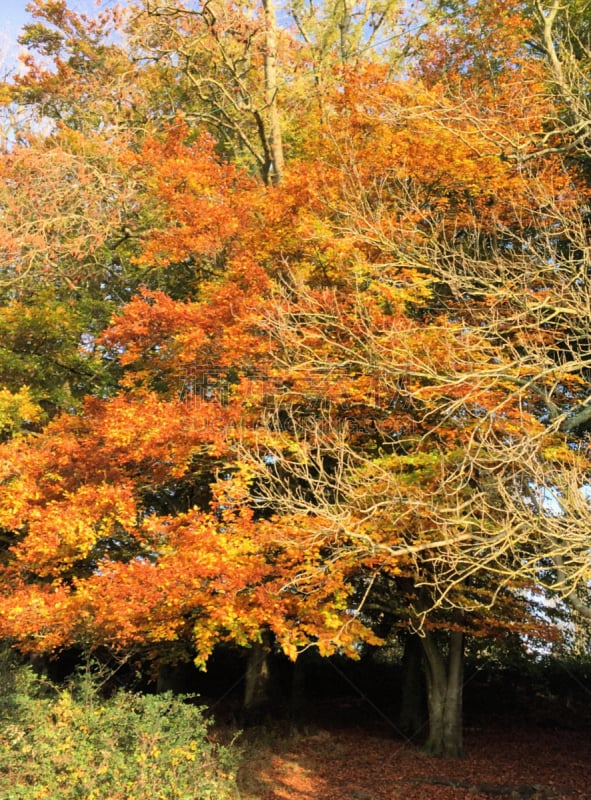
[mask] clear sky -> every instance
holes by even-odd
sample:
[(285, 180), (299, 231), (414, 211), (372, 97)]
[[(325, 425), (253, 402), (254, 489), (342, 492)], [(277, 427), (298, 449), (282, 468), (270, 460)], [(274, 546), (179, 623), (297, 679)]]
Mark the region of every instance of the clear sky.
[(28, 0), (0, 0), (0, 17), (1, 29), (13, 44), (15, 43), (19, 32), (23, 25), (31, 19), (25, 10)]
[[(0, 49), (12, 59), (16, 57), (19, 48), (17, 39), (24, 24), (33, 20), (25, 10), (30, 0), (0, 0)], [(74, 9), (86, 11), (92, 15), (96, 10), (96, 2), (92, 0), (68, 0), (68, 5)], [(103, 0), (103, 5), (107, 4)]]

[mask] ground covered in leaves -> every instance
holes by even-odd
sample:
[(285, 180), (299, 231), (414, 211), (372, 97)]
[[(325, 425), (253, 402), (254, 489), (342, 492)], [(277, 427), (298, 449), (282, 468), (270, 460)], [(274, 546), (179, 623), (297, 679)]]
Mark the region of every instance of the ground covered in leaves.
[(387, 728), (356, 726), (330, 726), (296, 734), (248, 734), (245, 743), (245, 757), (240, 776), (241, 792), (245, 800), (464, 800), (490, 800), (494, 798), (524, 798), (546, 800), (565, 800), (591, 798), (591, 728), (565, 729), (548, 729), (512, 724), (469, 728), (465, 732), (466, 757), (460, 760), (430, 758), (418, 746), (395, 738)]

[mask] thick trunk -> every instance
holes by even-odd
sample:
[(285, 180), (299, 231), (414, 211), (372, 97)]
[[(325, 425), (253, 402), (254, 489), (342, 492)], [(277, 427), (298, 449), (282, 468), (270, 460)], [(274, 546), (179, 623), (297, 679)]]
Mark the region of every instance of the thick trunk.
[(244, 706), (245, 722), (249, 725), (261, 724), (271, 711), (272, 701), (272, 689), (270, 659), (271, 645), (272, 640), (270, 632), (266, 631), (262, 633), (261, 642), (254, 643), (250, 649), (248, 654), (245, 678)]
[[(564, 598), (569, 605), (582, 616), (586, 619), (591, 620), (591, 606), (580, 599), (575, 586), (571, 591), (566, 594)], [(559, 584), (563, 586), (569, 586), (569, 581), (565, 570), (564, 559), (562, 556), (558, 555), (553, 558), (557, 571), (557, 579)]]
[(352, 5), (351, 0), (342, 0), (342, 16), (339, 23), (340, 33), (340, 54), (342, 63), (348, 63), (351, 51), (351, 40), (352, 10)]
[(305, 683), (305, 673), (304, 658), (301, 656), (293, 663), (289, 702), (289, 715), (291, 723), (297, 725), (304, 719), (307, 706), (307, 697)]
[(272, 173), (271, 177), (274, 183), (280, 183), (283, 177), (284, 169), (284, 161), (281, 125), (278, 104), (277, 57), (277, 27), (274, 0), (263, 0), (263, 4), (265, 24), (265, 44), (264, 65), (266, 100), (269, 111), (269, 135), (272, 164)]
[(463, 756), (462, 723), (463, 662), (464, 646), (464, 634), (460, 631), (452, 631), (449, 635), (449, 645), (447, 657), (442, 654), (431, 634), (427, 632), (421, 640), (424, 654), (428, 699), (429, 721), (429, 736), (425, 746), (428, 753), (438, 756), (459, 757)]
[(423, 704), (424, 700), (422, 665), (422, 649), (420, 637), (416, 634), (407, 633), (404, 640), (404, 651), (401, 666), (402, 670), (401, 683), (401, 700), (398, 721), (398, 726), (404, 735), (413, 740), (420, 734), (424, 724)]

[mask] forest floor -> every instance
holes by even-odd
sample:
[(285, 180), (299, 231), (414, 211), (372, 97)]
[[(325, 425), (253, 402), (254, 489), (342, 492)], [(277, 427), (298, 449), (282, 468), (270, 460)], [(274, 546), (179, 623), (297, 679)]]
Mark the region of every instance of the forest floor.
[(385, 726), (345, 725), (332, 724), (302, 733), (261, 732), (250, 731), (245, 736), (243, 765), (239, 774), (241, 796), (246, 800), (483, 800), (517, 798), (533, 800), (591, 800), (591, 726), (574, 729), (545, 728), (523, 723), (498, 723), (466, 728), (464, 736), (466, 756), (462, 759), (433, 758), (424, 754), (419, 746), (394, 738), (392, 731)]

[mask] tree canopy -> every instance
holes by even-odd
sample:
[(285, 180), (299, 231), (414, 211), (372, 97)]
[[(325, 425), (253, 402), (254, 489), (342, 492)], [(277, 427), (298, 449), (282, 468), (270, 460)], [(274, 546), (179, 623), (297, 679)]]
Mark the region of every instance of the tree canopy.
[(588, 65), (590, 54), (586, 4), (512, 0), (405, 3), (375, 1), (332, 3), (138, 2), (103, 8), (94, 19), (72, 11), (64, 0), (33, 0), (33, 23), (24, 28), (22, 68), (2, 85), (0, 332), (0, 531), (0, 634), (25, 651), (46, 653), (73, 645), (140, 650), (156, 661), (178, 659), (190, 651), (201, 666), (222, 641), (253, 647), (271, 637), (291, 659), (306, 647), (355, 655), (362, 643), (379, 644), (390, 628), (420, 633), (427, 669), (432, 752), (461, 753), (461, 665), (464, 635), (500, 637), (508, 632), (542, 638), (560, 635), (534, 608), (537, 594), (553, 595), (589, 618), (590, 343)]

